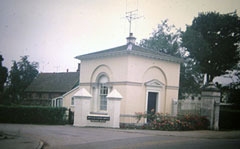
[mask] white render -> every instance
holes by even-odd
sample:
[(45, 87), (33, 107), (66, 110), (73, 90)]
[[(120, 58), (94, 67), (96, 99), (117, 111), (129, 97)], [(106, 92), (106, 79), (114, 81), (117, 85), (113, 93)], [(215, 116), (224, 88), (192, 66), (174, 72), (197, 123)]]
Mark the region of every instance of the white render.
[(122, 99), (123, 98), (119, 92), (115, 89), (113, 89), (107, 96), (107, 98), (112, 99)]
[[(111, 94), (111, 96), (107, 97), (108, 101), (108, 110), (106, 114), (92, 113), (90, 111), (90, 101), (92, 97), (86, 90), (85, 88), (81, 88), (78, 92), (73, 95), (73, 96), (75, 100), (75, 105), (74, 124), (72, 125), (82, 127), (86, 126), (105, 127), (119, 128), (120, 110), (120, 102), (122, 98), (120, 93), (116, 90), (115, 90), (109, 94)], [(91, 120), (87, 120), (88, 115), (89, 116), (102, 117), (110, 117), (110, 120), (105, 122), (92, 122)]]
[(73, 97), (75, 101), (75, 107), (74, 120), (74, 124), (72, 125), (77, 126), (87, 126), (87, 120), (86, 120), (88, 113), (89, 115), (90, 109), (90, 102), (89, 102), (92, 96), (87, 92), (89, 91), (85, 91), (87, 90), (83, 88), (81, 89), (73, 95)]
[(82, 88), (74, 94), (73, 97), (79, 97), (84, 98), (85, 97), (90, 98), (93, 96), (84, 88)]
[(108, 112), (110, 116), (110, 126), (114, 128), (119, 128), (120, 126), (120, 107), (121, 103), (120, 103), (122, 98), (121, 94), (115, 89), (107, 96), (108, 101), (107, 106), (108, 104)]
[[(71, 104), (71, 100), (72, 100), (74, 94), (79, 91), (80, 87), (79, 89), (79, 86), (78, 86), (74, 88), (61, 96), (57, 97), (57, 98), (61, 98), (62, 100), (62, 107), (64, 107), (72, 111), (73, 112), (74, 112), (74, 108), (75, 106)], [(55, 100), (57, 99), (55, 98), (51, 100)]]
[[(90, 100), (90, 112), (101, 113), (105, 111), (99, 110), (99, 85), (98, 81), (101, 76), (106, 76), (108, 81), (106, 84), (108, 88), (108, 95), (107, 106), (108, 110), (104, 112), (110, 115), (109, 108), (113, 108), (108, 104), (114, 101), (109, 98), (113, 95), (116, 96), (115, 89), (121, 96), (123, 100), (119, 100), (120, 115), (127, 116), (134, 116), (136, 112), (146, 112), (148, 107), (149, 97), (151, 95), (156, 95), (156, 102), (155, 111), (158, 112), (172, 114), (172, 99), (177, 100), (178, 96), (180, 72), (180, 67), (181, 59), (169, 56), (165, 54), (157, 53), (147, 49), (144, 52), (144, 49), (129, 42), (126, 46), (122, 46), (103, 51), (88, 54), (76, 57), (77, 59), (81, 60), (80, 83), (78, 88), (84, 88), (93, 96)], [(121, 119), (120, 123), (129, 123), (129, 119)]]

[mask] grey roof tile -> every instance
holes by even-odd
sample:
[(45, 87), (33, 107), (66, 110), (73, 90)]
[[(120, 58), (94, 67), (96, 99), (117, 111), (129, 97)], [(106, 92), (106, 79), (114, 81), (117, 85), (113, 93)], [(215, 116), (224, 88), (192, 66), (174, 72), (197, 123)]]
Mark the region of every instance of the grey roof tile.
[(167, 61), (171, 61), (174, 62), (179, 63), (183, 62), (183, 59), (169, 55), (164, 53), (149, 49), (145, 48), (132, 44), (132, 46), (131, 50), (128, 50), (128, 44), (126, 45), (124, 45), (116, 47), (113, 48), (100, 51), (91, 53), (78, 56), (74, 57), (81, 60), (86, 59), (92, 59), (101, 57), (123, 55), (127, 54), (131, 54), (141, 56), (152, 58), (159, 59)]
[(71, 90), (73, 88), (77, 85), (78, 85), (79, 79), (79, 72), (65, 72), (63, 73), (40, 73), (37, 77), (25, 90), (25, 92), (57, 92), (64, 93)]

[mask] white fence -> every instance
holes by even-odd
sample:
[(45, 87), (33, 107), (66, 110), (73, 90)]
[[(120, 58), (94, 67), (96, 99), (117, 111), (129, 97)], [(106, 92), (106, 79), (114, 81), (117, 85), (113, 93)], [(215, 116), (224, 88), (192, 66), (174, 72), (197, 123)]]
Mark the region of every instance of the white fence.
[(219, 128), (218, 123), (219, 125), (219, 121), (220, 101), (220, 91), (215, 87), (213, 83), (209, 83), (202, 91), (201, 96), (201, 100), (196, 99), (194, 100), (189, 99), (185, 100), (173, 100), (172, 105), (172, 115), (176, 115), (193, 114), (198, 114), (202, 116), (206, 116), (208, 119), (210, 123), (210, 129), (218, 130)]
[(185, 100), (179, 100), (177, 106), (177, 113), (180, 115), (189, 114), (187, 113), (196, 114), (200, 114), (201, 110), (201, 100), (194, 100), (189, 99)]

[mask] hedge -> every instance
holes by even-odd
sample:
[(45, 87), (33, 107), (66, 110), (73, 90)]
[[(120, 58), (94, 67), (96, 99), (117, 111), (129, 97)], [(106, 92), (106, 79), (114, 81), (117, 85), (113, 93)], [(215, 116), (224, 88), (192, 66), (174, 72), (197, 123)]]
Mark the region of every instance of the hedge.
[(58, 108), (54, 107), (32, 106), (6, 106), (0, 105), (0, 123), (11, 123), (30, 124), (65, 124), (66, 122), (65, 114), (67, 109), (62, 107)]
[(236, 110), (224, 109), (221, 108), (220, 111), (219, 126), (221, 130), (240, 130), (240, 110)]

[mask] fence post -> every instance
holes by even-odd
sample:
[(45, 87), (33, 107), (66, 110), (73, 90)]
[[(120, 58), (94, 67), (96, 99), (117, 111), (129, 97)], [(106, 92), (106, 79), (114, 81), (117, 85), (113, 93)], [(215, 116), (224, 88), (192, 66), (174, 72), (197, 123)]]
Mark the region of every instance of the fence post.
[(178, 110), (178, 100), (176, 99), (172, 99), (172, 116), (177, 116)]
[(202, 89), (201, 98), (202, 103), (201, 104), (201, 114), (202, 116), (206, 116), (210, 122), (210, 129), (217, 130), (219, 129), (219, 121), (220, 103), (220, 93), (219, 89), (215, 87), (214, 83), (210, 82), (209, 84)]

